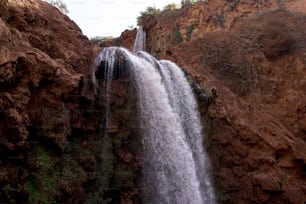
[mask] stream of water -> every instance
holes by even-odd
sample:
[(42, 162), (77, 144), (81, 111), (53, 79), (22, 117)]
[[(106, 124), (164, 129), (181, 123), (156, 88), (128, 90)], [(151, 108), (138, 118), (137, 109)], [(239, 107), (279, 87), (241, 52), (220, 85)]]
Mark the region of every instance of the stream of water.
[(106, 48), (102, 51), (97, 59), (105, 61), (108, 67), (105, 74), (106, 86), (106, 97), (109, 97), (108, 93), (112, 77), (109, 71), (113, 72), (116, 56), (123, 56), (127, 63), (127, 65), (137, 91), (140, 127), (142, 136), (143, 154), (143, 174), (141, 194), (143, 203), (150, 204), (215, 204), (215, 199), (214, 192), (208, 170), (209, 162), (203, 147), (203, 143), (202, 128), (195, 98), (191, 88), (182, 70), (175, 64), (169, 61), (163, 60), (156, 60), (154, 57), (143, 51), (145, 46), (145, 34), (141, 27), (137, 35), (133, 53), (123, 48), (112, 47)]

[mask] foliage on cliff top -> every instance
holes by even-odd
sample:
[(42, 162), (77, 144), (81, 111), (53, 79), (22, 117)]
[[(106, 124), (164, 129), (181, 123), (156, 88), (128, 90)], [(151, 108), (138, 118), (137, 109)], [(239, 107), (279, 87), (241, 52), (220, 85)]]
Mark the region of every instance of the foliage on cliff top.
[(140, 12), (140, 16), (137, 17), (137, 23), (140, 24), (141, 20), (143, 17), (151, 15), (151, 16), (155, 16), (161, 13), (161, 10), (155, 7), (150, 6), (146, 8), (145, 11)]
[(66, 15), (70, 13), (69, 12), (67, 8), (67, 5), (61, 0), (46, 0), (46, 1), (61, 11), (62, 13)]
[(115, 38), (111, 36), (96, 36), (91, 38), (90, 37), (90, 41), (98, 45), (99, 45), (108, 40), (111, 40)]
[(147, 16), (157, 16), (164, 13), (171, 11), (173, 11), (181, 9), (188, 5), (192, 5), (193, 3), (200, 2), (200, 1), (204, 2), (207, 0), (182, 0), (180, 4), (171, 3), (167, 5), (161, 10), (158, 8), (150, 6), (145, 9), (144, 11), (140, 12), (140, 16), (137, 17), (137, 23), (140, 24), (141, 24), (142, 19), (146, 17)]

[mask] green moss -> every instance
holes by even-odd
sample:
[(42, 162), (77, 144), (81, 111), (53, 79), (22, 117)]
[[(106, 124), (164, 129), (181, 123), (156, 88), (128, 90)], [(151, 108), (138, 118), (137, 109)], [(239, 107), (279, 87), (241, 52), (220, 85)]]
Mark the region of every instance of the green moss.
[[(101, 134), (99, 139), (97, 136), (92, 136), (88, 137), (89, 141), (88, 143), (90, 148), (90, 153), (95, 155), (97, 163), (95, 170), (96, 173), (96, 177), (94, 181), (88, 189), (93, 189), (86, 192), (85, 199), (85, 203), (91, 204), (92, 203), (102, 203), (100, 204), (106, 203), (107, 196), (115, 184), (112, 180), (114, 172), (114, 164), (116, 161), (115, 155), (113, 153), (112, 138), (108, 137), (109, 138), (104, 138)], [(81, 153), (84, 155), (87, 153)]]
[(50, 151), (45, 147), (41, 145), (37, 145), (33, 151), (33, 160), (36, 160), (39, 167), (39, 171), (33, 173), (25, 184), (25, 189), (29, 194), (29, 202), (33, 204), (40, 203), (38, 204), (43, 204), (56, 203), (56, 198), (57, 186), (56, 184), (58, 176), (58, 172), (55, 167), (55, 161), (52, 156)]
[(34, 179), (33, 178), (31, 179), (26, 182), (24, 187), (27, 192), (29, 195), (29, 201), (32, 203), (38, 203), (39, 200), (37, 200), (41, 197), (40, 194), (41, 194), (37, 188), (34, 183)]
[(87, 176), (83, 169), (79, 166), (77, 162), (69, 156), (67, 154), (64, 158), (64, 165), (61, 169), (60, 174), (61, 180), (68, 181), (70, 181), (74, 183), (81, 183), (85, 181), (86, 181), (86, 176)]
[[(44, 187), (42, 188), (39, 187), (35, 181), (38, 180), (33, 178), (26, 182), (24, 187), (27, 192), (29, 195), (29, 203), (36, 204), (47, 204), (56, 203), (55, 196), (52, 190), (49, 194)], [(44, 182), (43, 182), (43, 183), (47, 184)]]
[[(80, 145), (80, 138), (71, 138), (67, 144), (65, 150), (65, 154), (61, 157), (63, 157), (63, 163), (60, 169), (60, 180), (65, 183), (75, 184), (76, 187), (80, 186), (84, 187), (85, 191), (84, 199), (84, 203), (90, 204), (95, 203), (100, 203), (102, 204), (107, 203), (105, 198), (103, 196), (110, 184), (110, 179), (112, 175), (113, 169), (112, 160), (113, 160), (111, 152), (110, 145), (104, 142), (107, 142), (101, 134), (95, 133), (96, 134), (83, 135), (82, 138), (86, 138), (87, 145), (85, 146)], [(95, 168), (90, 172), (85, 172), (80, 164), (90, 158), (94, 158), (96, 163)], [(84, 182), (87, 181), (87, 174), (95, 173), (95, 178), (89, 182)]]

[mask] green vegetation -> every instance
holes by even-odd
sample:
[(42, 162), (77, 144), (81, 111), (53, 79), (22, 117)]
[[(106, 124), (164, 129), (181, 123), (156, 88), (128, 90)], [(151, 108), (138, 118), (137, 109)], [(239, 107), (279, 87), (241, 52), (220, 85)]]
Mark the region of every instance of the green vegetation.
[(137, 17), (137, 23), (140, 24), (141, 24), (141, 19), (146, 16), (155, 16), (159, 15), (163, 12), (167, 11), (171, 11), (180, 9), (186, 5), (192, 4), (197, 2), (201, 1), (205, 2), (207, 0), (182, 0), (180, 5), (173, 3), (171, 3), (167, 5), (161, 11), (160, 9), (155, 7), (156, 6), (150, 6), (145, 9), (145, 11), (140, 12), (140, 16)]
[[(86, 174), (84, 171), (72, 157), (68, 155), (65, 155), (64, 160), (65, 165), (63, 167), (60, 172), (61, 179), (62, 183), (63, 181), (75, 183), (79, 183), (79, 181), (84, 182), (86, 181)], [(77, 159), (81, 159), (83, 157), (81, 157)]]
[(56, 181), (58, 177), (58, 172), (55, 167), (55, 161), (52, 156), (51, 152), (45, 147), (41, 145), (37, 145), (33, 151), (33, 158), (37, 163), (40, 172), (36, 172), (31, 175), (29, 180), (25, 184), (25, 189), (29, 194), (29, 202), (35, 204), (35, 203), (48, 204), (56, 203), (56, 198), (55, 200), (57, 189)]
[(160, 12), (162, 11), (154, 6), (154, 7), (149, 6), (149, 8), (148, 6), (144, 12), (141, 12), (141, 15), (149, 15), (147, 14), (151, 15), (154, 15), (162, 13)]
[(174, 3), (173, 3), (166, 5), (163, 9), (163, 11), (171, 10), (169, 11), (175, 10), (181, 8), (181, 6)]
[(183, 41), (182, 35), (181, 35), (180, 31), (180, 27), (177, 23), (176, 26), (174, 33), (174, 42), (177, 44)]
[(195, 3), (201, 1), (205, 2), (207, 0), (181, 0), (181, 4), (182, 6)]
[(161, 13), (161, 10), (155, 7), (150, 6), (146, 8), (145, 11), (140, 12), (140, 16), (137, 17), (137, 23), (140, 24), (142, 18), (145, 16), (153, 15), (153, 16), (157, 15)]
[(49, 3), (58, 9), (64, 14), (66, 15), (70, 13), (69, 12), (67, 8), (67, 5), (61, 0), (47, 0), (48, 4)]
[(106, 41), (114, 39), (114, 37), (110, 36), (96, 36), (91, 38), (90, 37), (90, 41), (96, 44), (101, 45)]
[(192, 33), (195, 27), (193, 24), (186, 27), (186, 39), (189, 40), (191, 39)]
[(284, 1), (282, 0), (276, 0), (277, 3), (280, 9), (286, 9), (286, 5)]
[[(30, 159), (33, 163), (36, 168), (32, 170), (30, 174), (28, 179), (24, 185), (25, 191), (29, 194), (29, 198), (28, 202), (34, 204), (54, 204), (61, 200), (61, 194), (69, 195), (70, 192), (73, 192), (73, 188), (82, 188), (82, 184), (86, 181), (87, 175), (83, 168), (77, 162), (86, 156), (88, 152), (80, 148), (76, 149), (76, 146), (69, 144), (67, 146), (68, 151), (60, 157), (58, 157), (57, 153), (52, 150), (52, 148), (42, 144), (39, 144), (32, 147), (31, 150)], [(78, 155), (72, 156), (77, 151), (82, 153), (79, 157)], [(73, 153), (71, 150), (72, 148), (74, 151)]]
[(195, 1), (191, 0), (181, 0), (181, 5), (183, 6), (184, 5), (191, 4)]

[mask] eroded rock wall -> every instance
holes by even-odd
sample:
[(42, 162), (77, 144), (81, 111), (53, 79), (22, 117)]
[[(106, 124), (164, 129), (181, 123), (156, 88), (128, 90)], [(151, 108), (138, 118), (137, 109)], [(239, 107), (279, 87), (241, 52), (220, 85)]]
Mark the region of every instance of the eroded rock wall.
[(82, 34), (80, 29), (75, 24), (59, 11), (45, 2), (36, 0), (0, 0), (0, 137), (0, 203), (97, 203), (102, 197), (99, 190), (104, 177), (99, 166), (102, 160), (100, 156), (103, 133), (99, 128), (104, 110), (94, 101), (94, 89), (90, 82), (91, 66), (99, 50)]
[[(199, 102), (205, 128), (205, 146), (210, 155), (218, 201), (222, 203), (302, 203), (306, 201), (305, 166), (306, 155), (305, 146), (306, 125), (305, 20), (305, 5), (302, 0), (280, 1), (220, 1), (197, 2), (176, 12), (165, 13), (158, 17), (146, 17), (143, 22), (147, 33), (147, 49), (156, 56), (173, 60), (188, 72), (210, 98), (200, 97)], [(2, 90), (0, 94), (0, 201), (4, 203), (139, 203), (139, 161), (137, 157), (138, 137), (137, 122), (133, 98), (129, 98), (131, 92), (127, 80), (115, 80), (111, 100), (112, 119), (105, 127), (105, 96), (99, 92), (91, 82), (93, 61), (100, 49), (91, 44), (76, 25), (57, 10), (44, 2), (31, 0), (0, 0), (0, 82)], [(131, 48), (135, 33), (126, 31), (121, 39), (113, 43)], [(100, 89), (104, 82), (101, 78)]]
[(203, 119), (207, 136), (205, 145), (209, 153), (214, 170), (213, 174), (219, 203), (303, 203), (306, 199), (305, 167), (306, 155), (305, 147), (306, 143), (306, 100), (305, 27), (305, 13), (303, 1), (270, 1), (216, 1), (200, 2), (185, 7), (177, 11), (168, 11), (156, 16), (144, 16), (141, 22), (147, 32), (147, 51), (159, 58), (166, 58), (175, 62), (194, 78), (211, 97), (211, 103), (208, 108), (202, 110)]

